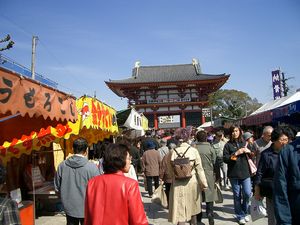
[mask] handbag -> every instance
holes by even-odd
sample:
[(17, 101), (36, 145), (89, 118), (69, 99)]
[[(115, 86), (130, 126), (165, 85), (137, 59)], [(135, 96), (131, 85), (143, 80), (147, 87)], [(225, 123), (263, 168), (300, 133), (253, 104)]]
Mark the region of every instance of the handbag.
[(168, 203), (166, 194), (163, 187), (163, 181), (154, 192), (151, 199), (151, 202), (158, 204), (165, 208), (169, 207), (168, 206)]
[(249, 158), (250, 157), (246, 154), (247, 159), (250, 170), (250, 171), (251, 176), (254, 176), (255, 175), (257, 171), (257, 167), (256, 166), (252, 160), (253, 159)]
[(220, 187), (217, 183), (215, 183), (214, 188), (214, 199), (215, 203), (223, 203), (223, 197)]
[(255, 197), (252, 197), (251, 199), (250, 212), (252, 221), (255, 221), (259, 219), (263, 218), (267, 216), (266, 208), (264, 206), (262, 201), (260, 200), (256, 200)]

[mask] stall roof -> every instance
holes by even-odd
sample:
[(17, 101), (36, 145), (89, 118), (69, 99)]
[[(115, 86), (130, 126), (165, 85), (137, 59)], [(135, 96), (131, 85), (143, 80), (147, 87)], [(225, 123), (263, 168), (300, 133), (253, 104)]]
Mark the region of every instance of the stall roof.
[(199, 126), (197, 129), (202, 128), (211, 127), (212, 126), (212, 122), (210, 121), (208, 122), (206, 122)]
[[(243, 119), (243, 124), (248, 125), (256, 125), (270, 123), (273, 121), (271, 120), (277, 119), (281, 117), (289, 115), (291, 111), (292, 113), (299, 112), (299, 109), (297, 109), (296, 104), (297, 106), (300, 101), (300, 91), (298, 91), (293, 94), (289, 96), (283, 97), (279, 99), (271, 101), (265, 104), (250, 115), (247, 117)], [(292, 108), (295, 111), (289, 110), (291, 104), (294, 104), (295, 106), (296, 107)]]
[(117, 121), (119, 126), (124, 126), (125, 123), (128, 117), (131, 112), (131, 110), (129, 107), (128, 109), (124, 109), (124, 110), (117, 111), (116, 118), (117, 116)]
[(283, 106), (300, 100), (300, 91), (298, 91), (293, 94), (289, 96), (283, 97), (279, 99), (273, 100), (269, 102), (266, 103), (258, 109), (248, 116), (253, 116), (260, 113), (275, 109), (276, 108), (281, 107)]

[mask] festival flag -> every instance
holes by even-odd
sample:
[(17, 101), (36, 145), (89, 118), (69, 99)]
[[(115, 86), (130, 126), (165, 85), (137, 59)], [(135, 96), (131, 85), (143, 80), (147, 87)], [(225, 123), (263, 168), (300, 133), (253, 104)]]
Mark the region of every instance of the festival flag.
[(278, 99), (282, 97), (281, 92), (281, 83), (280, 70), (274, 70), (276, 71), (272, 71), (272, 82), (273, 92), (273, 96), (274, 100)]

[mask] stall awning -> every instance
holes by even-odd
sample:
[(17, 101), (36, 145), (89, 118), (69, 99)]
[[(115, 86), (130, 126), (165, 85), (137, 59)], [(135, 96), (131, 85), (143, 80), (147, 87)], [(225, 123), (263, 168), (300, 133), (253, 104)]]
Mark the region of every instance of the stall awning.
[(0, 145), (0, 158), (4, 165), (13, 157), (19, 158), (23, 154), (31, 154), (31, 150), (39, 150), (44, 146), (49, 146), (54, 142), (58, 142), (64, 139), (68, 139), (65, 146), (67, 154), (72, 152), (72, 143), (74, 139), (81, 137), (86, 138), (89, 144), (96, 143), (118, 132), (118, 127), (116, 121), (116, 111), (100, 101), (96, 99), (88, 97), (82, 97), (76, 101), (76, 105), (78, 113), (78, 119), (75, 123), (69, 122), (66, 124), (58, 124), (55, 126), (49, 126), (46, 128), (42, 128), (38, 131), (33, 131), (28, 135), (22, 135), (21, 138), (14, 138), (11, 142), (6, 141), (3, 145)]
[(43, 146), (49, 147), (53, 142), (57, 142), (67, 134), (72, 132), (72, 129), (67, 125), (58, 124), (54, 127), (49, 126), (46, 128), (41, 128), (38, 132), (34, 131), (27, 135), (22, 135), (20, 139), (15, 138), (10, 142), (4, 142), (4, 144), (0, 146), (0, 159), (5, 166), (13, 157), (18, 158), (23, 154), (31, 154), (32, 150), (40, 150)]
[(250, 115), (250, 116), (243, 119), (243, 125), (249, 126), (265, 124), (266, 123), (271, 123), (272, 121), (272, 112), (270, 111), (266, 111), (254, 115)]
[(71, 96), (30, 79), (14, 73), (3, 68), (0, 68), (0, 118), (17, 115), (33, 117), (43, 117), (44, 120), (48, 119), (59, 121), (71, 121), (75, 122), (77, 118), (76, 105), (75, 101), (76, 101), (75, 97)]
[[(298, 91), (293, 94), (289, 96), (283, 97), (279, 99), (274, 100), (267, 103), (262, 106), (247, 117), (243, 119), (243, 124), (248, 126), (253, 125), (261, 125), (267, 123), (275, 122), (280, 120), (292, 122), (293, 121), (298, 121), (299, 124), (299, 119), (297, 120), (298, 115), (295, 115), (300, 113), (300, 91)], [(296, 120), (292, 119), (294, 116)]]

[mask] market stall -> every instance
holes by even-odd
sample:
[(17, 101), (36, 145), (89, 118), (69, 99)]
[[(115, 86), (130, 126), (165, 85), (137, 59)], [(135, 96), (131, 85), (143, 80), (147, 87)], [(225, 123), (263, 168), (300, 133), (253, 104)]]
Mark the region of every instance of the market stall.
[(117, 117), (118, 125), (123, 129), (123, 133), (125, 132), (129, 137), (134, 138), (139, 137), (144, 135), (146, 130), (148, 130), (148, 119), (142, 114), (138, 113), (134, 108), (130, 108), (117, 112)]
[[(48, 149), (54, 141), (57, 141), (67, 133), (72, 131), (68, 127), (68, 121), (76, 122), (77, 116), (75, 97), (74, 97), (33, 80), (22, 76), (6, 69), (0, 67), (0, 160), (7, 170), (6, 193), (19, 188), (26, 193), (27, 186), (24, 175), (28, 165), (32, 166), (34, 160), (32, 157), (32, 152), (41, 152)], [(41, 154), (43, 157), (35, 159), (41, 162), (46, 170), (44, 170), (44, 176), (48, 174), (50, 177), (54, 172), (50, 166), (53, 161), (53, 157), (46, 157), (46, 154)], [(22, 213), (30, 211), (24, 204), (20, 209), (22, 219)], [(30, 171), (32, 178), (33, 176), (32, 171)]]
[[(79, 137), (83, 137), (88, 141), (89, 145), (95, 143), (118, 133), (118, 128), (115, 115), (116, 113), (114, 109), (94, 98), (84, 96), (76, 100), (76, 110), (78, 113), (78, 117), (76, 123), (69, 122), (63, 126), (59, 124), (58, 127), (49, 127), (48, 131), (48, 135), (44, 137), (42, 145), (45, 146), (49, 144), (53, 145), (53, 150), (36, 152), (32, 154), (34, 159), (37, 156), (39, 160), (46, 160), (50, 158), (44, 156), (48, 154), (54, 155), (53, 160), (50, 164), (53, 166), (52, 170), (55, 170), (53, 165), (57, 165), (69, 155), (73, 153), (72, 147), (73, 141)], [(45, 201), (52, 202), (59, 199), (54, 190), (53, 182), (40, 181), (40, 178), (35, 178), (35, 187), (27, 193), (34, 196), (37, 206)], [(32, 138), (33, 142), (39, 144), (38, 134)], [(18, 147), (24, 146), (20, 140)], [(49, 165), (49, 163), (41, 163), (44, 165)], [(63, 155), (62, 157), (58, 157), (58, 155)], [(41, 183), (44, 185), (37, 185)], [(38, 166), (41, 166), (40, 162)]]
[(279, 99), (274, 100), (267, 103), (262, 106), (247, 117), (243, 119), (243, 125), (250, 126), (257, 125), (272, 124), (276, 125), (278, 122), (282, 122), (295, 125), (300, 125), (300, 91), (298, 91), (293, 94), (289, 96), (283, 97)]
[(6, 165), (10, 162), (12, 158), (20, 158), (23, 154), (30, 155), (33, 150), (38, 151), (43, 147), (48, 147), (56, 140), (62, 137), (67, 133), (72, 132), (68, 125), (68, 121), (77, 121), (77, 115), (75, 97), (66, 94), (43, 85), (33, 80), (24, 77), (7, 70), (0, 68), (0, 155), (0, 159), (2, 164)]
[(69, 122), (67, 127), (73, 131), (65, 134), (64, 137), (65, 141), (61, 139), (60, 143), (65, 151), (65, 155), (73, 154), (72, 145), (73, 141), (79, 137), (83, 137), (87, 140), (89, 145), (91, 145), (110, 137), (110, 136), (118, 134), (118, 128), (115, 109), (100, 101), (98, 99), (86, 96), (83, 96), (76, 100), (76, 106), (78, 113), (78, 118), (75, 123)]
[(273, 111), (273, 115), (272, 119), (274, 123), (281, 123), (292, 124), (292, 125), (300, 127), (300, 91), (297, 91), (297, 92), (289, 97), (276, 108)]

